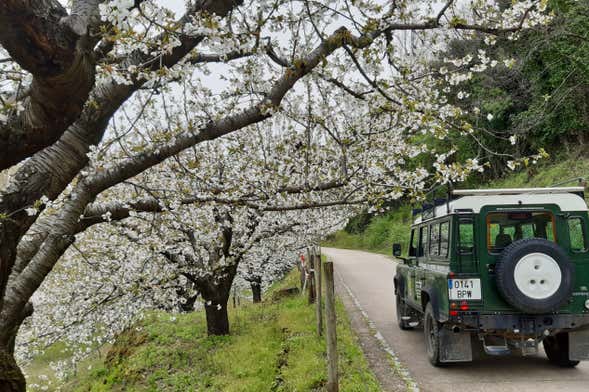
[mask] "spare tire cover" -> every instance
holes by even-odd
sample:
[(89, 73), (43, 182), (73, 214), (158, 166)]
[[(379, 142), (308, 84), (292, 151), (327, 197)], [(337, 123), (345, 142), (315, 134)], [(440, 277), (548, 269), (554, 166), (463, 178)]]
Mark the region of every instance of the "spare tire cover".
[(574, 266), (563, 249), (553, 242), (538, 238), (531, 238), (516, 241), (505, 248), (501, 254), (495, 266), (496, 280), (498, 288), (505, 301), (522, 312), (537, 314), (555, 312), (565, 304), (572, 295), (574, 270)]

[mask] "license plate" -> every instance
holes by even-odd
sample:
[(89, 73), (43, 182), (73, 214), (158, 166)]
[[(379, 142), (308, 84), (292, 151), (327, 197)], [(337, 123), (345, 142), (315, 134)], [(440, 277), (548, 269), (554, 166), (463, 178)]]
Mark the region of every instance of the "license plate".
[(481, 291), (481, 286), (480, 279), (448, 279), (449, 299), (452, 300), (482, 300)]

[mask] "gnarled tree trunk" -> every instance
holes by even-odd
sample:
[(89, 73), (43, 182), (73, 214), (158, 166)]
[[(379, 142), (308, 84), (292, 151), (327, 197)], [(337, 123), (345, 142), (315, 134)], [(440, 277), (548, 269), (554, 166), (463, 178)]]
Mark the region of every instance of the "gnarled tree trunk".
[(207, 332), (209, 336), (214, 336), (227, 335), (230, 333), (230, 329), (227, 308), (228, 310), (227, 301), (229, 297), (228, 295), (226, 299), (219, 298), (211, 301), (210, 305), (206, 304), (205, 307), (207, 326)]
[(15, 361), (14, 356), (7, 347), (0, 346), (0, 391), (5, 392), (26, 392), (26, 382), (23, 374)]
[(252, 292), (253, 298), (253, 302), (256, 303), (261, 303), (262, 301), (262, 280), (261, 276), (254, 276), (250, 281), (250, 285)]
[(18, 237), (16, 234), (13, 222), (7, 218), (4, 219), (0, 216), (0, 312), (3, 310), (4, 296), (8, 281), (8, 278), (14, 265), (16, 258), (16, 245), (18, 241)]
[(198, 279), (196, 283), (198, 290), (201, 294), (205, 302), (205, 307), (207, 326), (207, 331), (209, 336), (224, 335), (228, 335), (230, 332), (228, 313), (228, 302), (230, 295), (231, 289), (237, 270), (237, 265), (230, 265), (216, 271), (213, 275)]
[[(26, 381), (24, 376), (14, 357), (15, 343), (16, 336), (18, 332), (18, 328), (11, 328), (13, 329), (2, 331), (0, 338), (0, 392), (26, 392)], [(33, 307), (31, 303), (28, 303), (21, 313), (21, 319), (19, 325), (28, 317), (33, 314)]]

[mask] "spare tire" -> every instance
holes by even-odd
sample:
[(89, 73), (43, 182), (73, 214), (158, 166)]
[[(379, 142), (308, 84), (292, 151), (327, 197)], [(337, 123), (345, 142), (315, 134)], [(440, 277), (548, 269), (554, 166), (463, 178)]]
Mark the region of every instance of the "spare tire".
[(531, 238), (515, 241), (504, 249), (495, 266), (496, 280), (498, 288), (505, 301), (517, 309), (525, 313), (538, 314), (554, 312), (561, 308), (572, 295), (573, 286), (574, 266), (563, 249), (553, 242), (538, 238)]

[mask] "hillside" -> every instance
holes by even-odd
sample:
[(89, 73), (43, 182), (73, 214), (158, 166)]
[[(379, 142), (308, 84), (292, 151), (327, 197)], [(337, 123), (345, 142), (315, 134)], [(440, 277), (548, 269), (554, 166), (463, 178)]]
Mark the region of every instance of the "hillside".
[[(336, 233), (323, 244), (326, 246), (341, 248), (365, 250), (380, 253), (389, 254), (393, 243), (407, 244), (409, 237), (409, 227), (411, 223), (411, 205), (404, 205), (383, 215), (370, 217), (369, 221), (364, 220), (365, 224), (359, 226), (359, 230), (353, 233), (343, 230)], [(485, 183), (479, 183), (474, 187), (481, 188), (542, 187), (549, 186), (578, 177), (589, 178), (589, 158), (580, 157), (576, 159), (571, 158), (562, 160), (555, 158), (533, 167), (526, 171), (522, 171)], [(574, 181), (566, 185), (575, 185)], [(476, 178), (472, 180), (476, 185)]]
[[(225, 392), (290, 391), (317, 391), (326, 383), (325, 340), (316, 336), (314, 307), (307, 304), (306, 296), (297, 296), (277, 300), (268, 300), (259, 305), (247, 304), (231, 310), (232, 336), (207, 337), (203, 312), (175, 315), (159, 312), (152, 313), (135, 327), (122, 334), (102, 358), (85, 364), (62, 391), (221, 391)], [(338, 346), (340, 358), (341, 391), (380, 391), (377, 381), (369, 370), (365, 359), (356, 339), (351, 330), (343, 305), (338, 303)], [(280, 288), (297, 286), (297, 275), (293, 273), (267, 293), (269, 299)]]

